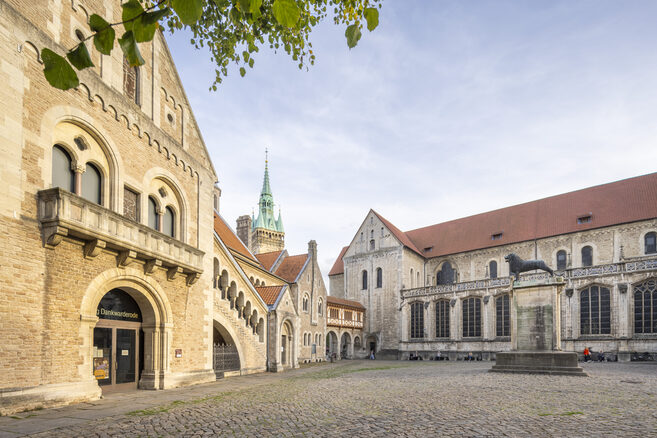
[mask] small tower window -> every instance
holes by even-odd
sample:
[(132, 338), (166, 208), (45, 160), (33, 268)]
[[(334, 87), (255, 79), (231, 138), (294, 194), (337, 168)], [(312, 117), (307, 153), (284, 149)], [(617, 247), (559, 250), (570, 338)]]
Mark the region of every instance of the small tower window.
[(591, 246), (586, 246), (581, 249), (582, 265), (583, 267), (587, 267), (592, 266), (593, 262), (593, 250)]
[(376, 286), (377, 288), (381, 288), (382, 286), (382, 268), (377, 268), (376, 273)]
[(557, 270), (565, 270), (567, 266), (567, 254), (565, 250), (559, 250), (556, 257), (557, 259)]
[(489, 266), (489, 277), (492, 279), (496, 279), (497, 277), (497, 262), (495, 261), (490, 261)]
[(368, 288), (368, 284), (367, 271), (363, 270), (365, 271), (362, 271), (362, 289), (365, 290)]
[(645, 254), (652, 254), (657, 253), (657, 233), (653, 232), (650, 232), (645, 235), (644, 242), (645, 250)]

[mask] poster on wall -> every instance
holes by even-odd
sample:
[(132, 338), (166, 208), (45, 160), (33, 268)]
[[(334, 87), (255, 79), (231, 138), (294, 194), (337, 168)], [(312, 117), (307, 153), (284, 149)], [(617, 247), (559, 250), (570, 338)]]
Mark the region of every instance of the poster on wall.
[(105, 357), (96, 357), (93, 362), (94, 368), (94, 376), (97, 380), (101, 380), (109, 378), (109, 358)]

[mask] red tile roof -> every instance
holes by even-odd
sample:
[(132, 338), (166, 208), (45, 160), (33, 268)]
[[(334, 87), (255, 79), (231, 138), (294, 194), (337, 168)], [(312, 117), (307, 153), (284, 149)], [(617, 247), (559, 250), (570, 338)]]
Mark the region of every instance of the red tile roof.
[(338, 306), (354, 308), (358, 309), (365, 310), (365, 307), (361, 304), (359, 302), (330, 296), (327, 296), (327, 305), (334, 305)]
[(295, 282), (297, 277), (301, 271), (305, 264), (308, 259), (308, 254), (302, 254), (300, 255), (288, 256), (282, 261), (274, 273), (276, 275), (282, 278), (289, 283)]
[[(657, 173), (646, 175), (575, 191), (468, 217), (405, 232), (407, 236), (420, 248), (434, 247), (432, 251), (423, 253), (427, 258), (531, 240), (653, 218), (657, 217)], [(591, 222), (579, 224), (577, 218), (591, 214)], [(501, 239), (491, 240), (494, 233), (502, 233)]]
[(214, 230), (226, 246), (258, 264), (259, 262), (251, 253), (233, 231), (231, 228), (220, 215), (215, 212), (214, 215)]
[(283, 251), (275, 251), (272, 252), (257, 254), (255, 256), (265, 269), (269, 271), (280, 256)]
[(255, 289), (261, 297), (265, 303), (269, 306), (273, 305), (275, 303), (279, 296), (284, 290), (288, 286), (283, 285), (281, 286), (255, 286)]
[[(435, 257), (543, 238), (564, 234), (655, 218), (657, 217), (657, 173), (645, 175), (579, 190), (517, 205), (421, 228), (402, 233), (379, 215), (377, 215), (403, 244), (426, 258)], [(336, 275), (344, 272), (342, 258), (346, 249), (342, 250), (329, 275)], [(591, 221), (587, 223), (578, 223), (578, 218), (591, 215)], [(493, 234), (501, 234), (500, 239), (492, 240)], [(412, 246), (404, 241), (403, 235), (411, 242)]]
[(350, 246), (346, 246), (344, 247), (343, 247), (339, 255), (329, 273), (329, 276), (341, 274), (344, 272), (344, 266), (343, 257), (349, 247)]

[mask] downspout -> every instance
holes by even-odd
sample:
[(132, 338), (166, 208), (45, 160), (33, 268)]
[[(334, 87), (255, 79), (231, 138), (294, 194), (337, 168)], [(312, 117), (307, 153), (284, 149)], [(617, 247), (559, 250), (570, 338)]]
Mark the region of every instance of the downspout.
[(269, 343), (270, 333), (269, 335), (270, 323), (271, 312), (270, 310), (267, 314), (267, 326), (266, 347), (266, 369), (268, 372), (271, 371), (270, 362), (270, 356)]

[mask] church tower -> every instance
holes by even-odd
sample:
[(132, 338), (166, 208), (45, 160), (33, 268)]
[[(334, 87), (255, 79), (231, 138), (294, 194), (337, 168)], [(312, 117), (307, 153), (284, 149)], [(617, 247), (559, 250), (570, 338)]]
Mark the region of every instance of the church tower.
[[(249, 244), (249, 249), (255, 254), (270, 252), (275, 251), (280, 251), (284, 249), (284, 238), (285, 234), (282, 221), (280, 207), (278, 213), (278, 218), (275, 218), (274, 211), (274, 203), (270, 185), (268, 169), (268, 159), (266, 155), (264, 178), (261, 192), (259, 202), (258, 214), (257, 219), (252, 216), (251, 223), (251, 238)], [(242, 223), (248, 223), (246, 220)], [(238, 221), (238, 229), (240, 224)]]

